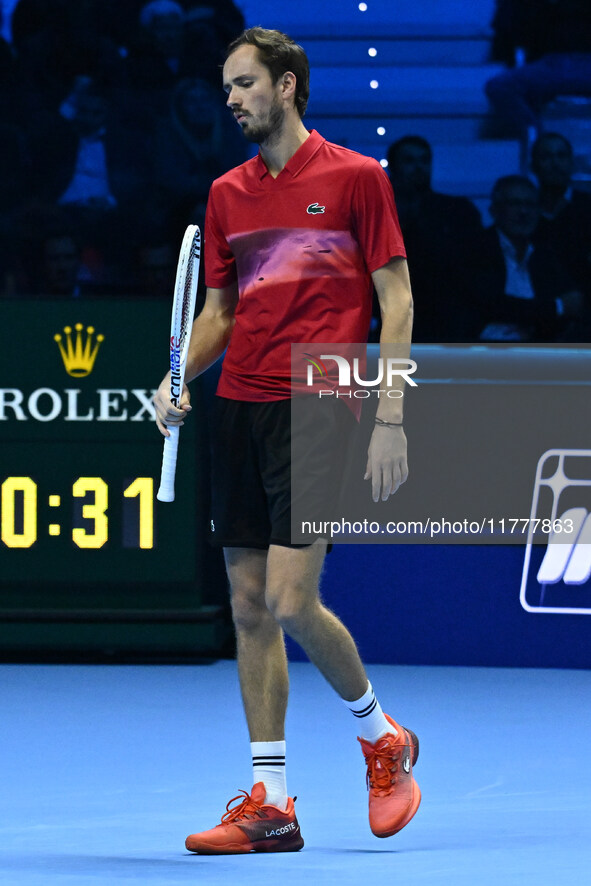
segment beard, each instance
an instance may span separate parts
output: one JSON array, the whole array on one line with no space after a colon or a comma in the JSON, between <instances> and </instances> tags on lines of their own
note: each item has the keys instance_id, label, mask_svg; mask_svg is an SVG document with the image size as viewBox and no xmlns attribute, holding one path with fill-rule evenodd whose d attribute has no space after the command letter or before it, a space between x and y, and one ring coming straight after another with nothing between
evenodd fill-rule
<instances>
[{"instance_id":1,"label":"beard","mask_svg":"<svg viewBox=\"0 0 591 886\"><path fill-rule=\"evenodd\" d=\"M242 128L243 134L250 142L258 144L267 143L272 143L278 140L283 130L284 120L284 112L282 104L280 100L275 98L265 118L256 123L250 122L252 118L246 118L248 122L247 126Z\"/></svg>"}]
</instances>

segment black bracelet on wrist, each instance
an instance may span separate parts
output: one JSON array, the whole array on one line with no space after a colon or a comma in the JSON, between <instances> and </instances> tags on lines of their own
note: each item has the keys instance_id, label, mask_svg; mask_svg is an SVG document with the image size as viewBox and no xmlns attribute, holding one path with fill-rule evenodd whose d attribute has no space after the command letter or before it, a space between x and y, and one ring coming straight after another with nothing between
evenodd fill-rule
<instances>
[{"instance_id":1,"label":"black bracelet on wrist","mask_svg":"<svg viewBox=\"0 0 591 886\"><path fill-rule=\"evenodd\" d=\"M397 427L402 427L403 422L396 423L392 422L388 422L376 417L375 420L375 424L381 426L390 427L388 428Z\"/></svg>"}]
</instances>

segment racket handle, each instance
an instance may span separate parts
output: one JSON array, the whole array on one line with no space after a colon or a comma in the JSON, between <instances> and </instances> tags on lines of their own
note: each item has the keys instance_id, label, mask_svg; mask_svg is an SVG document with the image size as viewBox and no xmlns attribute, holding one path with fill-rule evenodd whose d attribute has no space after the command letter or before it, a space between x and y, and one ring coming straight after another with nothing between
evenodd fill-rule
<instances>
[{"instance_id":1,"label":"racket handle","mask_svg":"<svg viewBox=\"0 0 591 886\"><path fill-rule=\"evenodd\" d=\"M175 498L175 492L174 487L179 436L179 427L169 427L170 436L165 438L164 442L160 485L157 494L157 500L164 502L172 502Z\"/></svg>"}]
</instances>

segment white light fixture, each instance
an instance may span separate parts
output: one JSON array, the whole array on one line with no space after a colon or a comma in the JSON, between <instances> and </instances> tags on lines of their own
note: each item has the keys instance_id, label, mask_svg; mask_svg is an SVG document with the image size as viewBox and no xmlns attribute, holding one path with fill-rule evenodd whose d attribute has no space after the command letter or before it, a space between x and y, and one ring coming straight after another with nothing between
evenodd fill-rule
<instances>
[{"instance_id":1,"label":"white light fixture","mask_svg":"<svg viewBox=\"0 0 591 886\"><path fill-rule=\"evenodd\" d=\"M385 127L381 126L380 126L378 127L377 128L377 134L381 136L385 135L386 134L386 130Z\"/></svg>"},{"instance_id":2,"label":"white light fixture","mask_svg":"<svg viewBox=\"0 0 591 886\"><path fill-rule=\"evenodd\" d=\"M368 55L371 57L376 57L377 55L377 50L375 47L372 47L368 48Z\"/></svg>"},{"instance_id":3,"label":"white light fixture","mask_svg":"<svg viewBox=\"0 0 591 886\"><path fill-rule=\"evenodd\" d=\"M380 161L380 165L384 168L388 167L388 163L387 159L383 158Z\"/></svg>"},{"instance_id":4,"label":"white light fixture","mask_svg":"<svg viewBox=\"0 0 591 886\"><path fill-rule=\"evenodd\" d=\"M358 4L358 7L361 12L363 12L367 11L368 7L367 3L363 2L362 2Z\"/></svg>"},{"instance_id":5,"label":"white light fixture","mask_svg":"<svg viewBox=\"0 0 591 886\"><path fill-rule=\"evenodd\" d=\"M370 83L370 87L373 89L377 89L379 86L379 82L376 80L371 80Z\"/></svg>"}]
</instances>

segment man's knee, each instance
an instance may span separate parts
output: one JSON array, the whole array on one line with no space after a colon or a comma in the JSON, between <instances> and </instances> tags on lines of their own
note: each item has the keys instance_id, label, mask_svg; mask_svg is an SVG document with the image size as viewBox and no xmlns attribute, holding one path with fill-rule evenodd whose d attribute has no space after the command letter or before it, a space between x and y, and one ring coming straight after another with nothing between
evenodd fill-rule
<instances>
[{"instance_id":1,"label":"man's knee","mask_svg":"<svg viewBox=\"0 0 591 886\"><path fill-rule=\"evenodd\" d=\"M265 601L266 552L250 549L228 548L224 550L227 573L230 585L230 599L233 619L237 632L241 629L248 630L256 629L264 618L268 616Z\"/></svg>"},{"instance_id":2,"label":"man's knee","mask_svg":"<svg viewBox=\"0 0 591 886\"><path fill-rule=\"evenodd\" d=\"M293 635L298 633L302 628L318 602L318 592L292 579L283 583L280 587L271 586L267 588L266 597L266 606L278 624L289 634Z\"/></svg>"},{"instance_id":3,"label":"man's knee","mask_svg":"<svg viewBox=\"0 0 591 886\"><path fill-rule=\"evenodd\" d=\"M253 629L259 626L269 614L265 601L265 588L257 583L242 582L231 584L231 605L233 621L236 629Z\"/></svg>"},{"instance_id":4,"label":"man's knee","mask_svg":"<svg viewBox=\"0 0 591 886\"><path fill-rule=\"evenodd\" d=\"M319 581L326 548L326 543L318 543L306 547L293 549L277 546L270 548L267 573L266 605L276 621L287 633L296 638L304 632L309 621L313 617L319 602Z\"/></svg>"}]
</instances>

